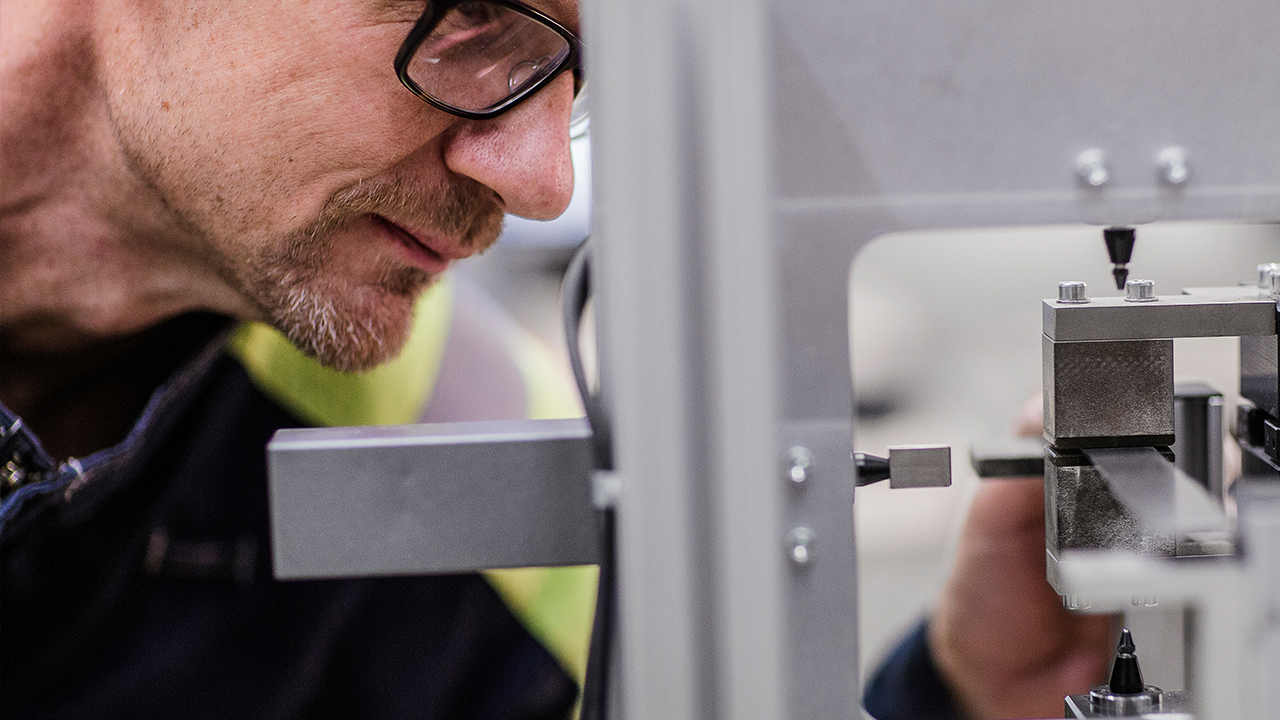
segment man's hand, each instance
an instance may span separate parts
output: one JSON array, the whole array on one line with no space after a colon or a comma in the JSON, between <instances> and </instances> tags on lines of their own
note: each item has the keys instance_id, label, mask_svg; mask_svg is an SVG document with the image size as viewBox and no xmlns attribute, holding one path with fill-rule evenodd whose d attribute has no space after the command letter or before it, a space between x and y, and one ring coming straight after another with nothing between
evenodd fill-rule
<instances>
[{"instance_id":1,"label":"man's hand","mask_svg":"<svg viewBox=\"0 0 1280 720\"><path fill-rule=\"evenodd\" d=\"M956 564L929 629L929 647L935 661L961 707L973 718L1045 718L1062 716L1064 695L1087 692L1092 685L1105 681L1114 643L1112 615L1084 615L1068 612L1045 578L1043 478L984 480L972 505L961 535ZM1039 403L1028 403L1018 425L1020 434L1028 435L1040 433Z\"/></svg>"}]
</instances>

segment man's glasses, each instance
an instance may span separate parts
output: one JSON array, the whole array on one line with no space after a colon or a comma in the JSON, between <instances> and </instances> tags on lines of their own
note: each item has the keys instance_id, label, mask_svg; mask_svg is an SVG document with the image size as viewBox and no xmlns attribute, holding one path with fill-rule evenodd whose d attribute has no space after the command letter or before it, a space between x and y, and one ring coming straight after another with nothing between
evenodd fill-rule
<instances>
[{"instance_id":1,"label":"man's glasses","mask_svg":"<svg viewBox=\"0 0 1280 720\"><path fill-rule=\"evenodd\" d=\"M429 0L426 10L405 39L395 60L395 70L402 83L421 99L446 112L468 119L488 119L507 111L555 79L562 71L573 70L575 78L575 94L581 86L581 43L569 30L539 11L514 0Z\"/></svg>"}]
</instances>

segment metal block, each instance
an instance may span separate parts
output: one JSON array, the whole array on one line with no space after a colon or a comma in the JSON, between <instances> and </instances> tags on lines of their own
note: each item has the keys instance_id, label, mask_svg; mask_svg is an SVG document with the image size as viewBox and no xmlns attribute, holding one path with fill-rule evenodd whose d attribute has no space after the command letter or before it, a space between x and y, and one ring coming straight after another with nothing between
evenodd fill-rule
<instances>
[{"instance_id":1,"label":"metal block","mask_svg":"<svg viewBox=\"0 0 1280 720\"><path fill-rule=\"evenodd\" d=\"M1275 335L1269 336L1242 336L1240 340L1240 357L1241 369L1240 394L1273 418L1280 418L1280 346Z\"/></svg>"},{"instance_id":2,"label":"metal block","mask_svg":"<svg viewBox=\"0 0 1280 720\"><path fill-rule=\"evenodd\" d=\"M942 445L905 445L889 447L890 484L892 488L947 487L951 485L950 447Z\"/></svg>"},{"instance_id":3,"label":"metal block","mask_svg":"<svg viewBox=\"0 0 1280 720\"><path fill-rule=\"evenodd\" d=\"M598 546L590 483L592 460L589 431L584 420L540 420L292 430L280 430L267 447L275 573L279 578L310 578L465 571L489 568L596 563Z\"/></svg>"},{"instance_id":4,"label":"metal block","mask_svg":"<svg viewBox=\"0 0 1280 720\"><path fill-rule=\"evenodd\" d=\"M1168 530L1158 531L1144 527L1133 509L1129 508L1114 494L1099 470L1079 452L1059 452L1049 448L1045 466L1046 490L1046 549L1060 559L1063 553L1073 550L1125 550L1148 556L1174 556L1176 551L1174 532Z\"/></svg>"},{"instance_id":5,"label":"metal block","mask_svg":"<svg viewBox=\"0 0 1280 720\"><path fill-rule=\"evenodd\" d=\"M1120 550L1153 557L1183 557L1232 554L1234 547L1226 533L1226 516L1199 484L1177 468L1168 449L1142 448L1118 448L1083 450L1063 450L1046 448L1045 477L1045 512L1047 577L1051 585L1062 594L1056 564L1072 551Z\"/></svg>"},{"instance_id":6,"label":"metal block","mask_svg":"<svg viewBox=\"0 0 1280 720\"><path fill-rule=\"evenodd\" d=\"M1172 446L1178 467L1200 483L1213 497L1222 497L1223 487L1223 418L1224 402L1222 394L1204 383L1193 382L1189 383L1175 383L1175 441Z\"/></svg>"},{"instance_id":7,"label":"metal block","mask_svg":"<svg viewBox=\"0 0 1280 720\"><path fill-rule=\"evenodd\" d=\"M1276 331L1275 302L1269 299L1243 299L1214 296L1172 295L1158 297L1153 302L1132 302L1120 297L1100 297L1081 304L1059 302L1053 298L1044 300L1042 308L1044 333L1050 338L1059 342L1274 335Z\"/></svg>"},{"instance_id":8,"label":"metal block","mask_svg":"<svg viewBox=\"0 0 1280 720\"><path fill-rule=\"evenodd\" d=\"M1168 445L1174 441L1173 384L1173 340L1153 340L1086 342L1056 342L1042 335L1045 416L1044 425L1046 438L1059 448L1128 445Z\"/></svg>"}]
</instances>

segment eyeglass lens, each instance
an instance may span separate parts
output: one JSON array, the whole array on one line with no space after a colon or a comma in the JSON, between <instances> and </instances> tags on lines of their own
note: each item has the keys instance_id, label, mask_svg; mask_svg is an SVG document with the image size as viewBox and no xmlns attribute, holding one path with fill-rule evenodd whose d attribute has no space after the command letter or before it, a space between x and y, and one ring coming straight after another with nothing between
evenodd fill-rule
<instances>
[{"instance_id":1,"label":"eyeglass lens","mask_svg":"<svg viewBox=\"0 0 1280 720\"><path fill-rule=\"evenodd\" d=\"M556 31L532 18L503 5L479 0L470 0L450 8L420 45L408 65L408 73L424 92L449 105L468 111L481 111L493 107L531 87L558 68L571 49L569 43Z\"/></svg>"}]
</instances>

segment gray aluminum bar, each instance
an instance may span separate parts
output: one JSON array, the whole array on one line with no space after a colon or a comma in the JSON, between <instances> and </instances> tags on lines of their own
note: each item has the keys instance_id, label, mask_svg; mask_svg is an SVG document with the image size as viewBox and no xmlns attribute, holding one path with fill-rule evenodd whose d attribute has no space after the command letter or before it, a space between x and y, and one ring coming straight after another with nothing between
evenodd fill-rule
<instances>
[{"instance_id":1,"label":"gray aluminum bar","mask_svg":"<svg viewBox=\"0 0 1280 720\"><path fill-rule=\"evenodd\" d=\"M1043 325L1045 335L1058 342L1203 337L1263 336L1276 334L1276 302L1269 299L1240 300L1188 295L1160 296L1153 302L1131 302L1119 297L1100 297L1083 304L1061 303L1055 300L1045 300L1043 304Z\"/></svg>"},{"instance_id":2,"label":"gray aluminum bar","mask_svg":"<svg viewBox=\"0 0 1280 720\"><path fill-rule=\"evenodd\" d=\"M275 570L279 578L308 578L446 572L493 568L596 563L600 554L590 486L591 461L590 432L584 420L526 420L418 425L280 430L268 446L269 486Z\"/></svg>"}]
</instances>

